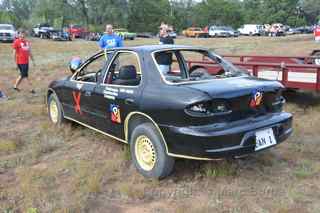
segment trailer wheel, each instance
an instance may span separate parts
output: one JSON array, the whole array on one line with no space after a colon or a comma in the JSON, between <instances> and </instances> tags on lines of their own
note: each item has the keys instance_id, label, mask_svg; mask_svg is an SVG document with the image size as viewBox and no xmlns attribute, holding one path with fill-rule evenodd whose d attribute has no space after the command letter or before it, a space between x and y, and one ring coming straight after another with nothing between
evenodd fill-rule
<instances>
[{"instance_id":1,"label":"trailer wheel","mask_svg":"<svg viewBox=\"0 0 320 213\"><path fill-rule=\"evenodd\" d=\"M314 64L319 65L320 65L320 51L313 53L312 56L316 57L314 58L313 59Z\"/></svg>"}]
</instances>

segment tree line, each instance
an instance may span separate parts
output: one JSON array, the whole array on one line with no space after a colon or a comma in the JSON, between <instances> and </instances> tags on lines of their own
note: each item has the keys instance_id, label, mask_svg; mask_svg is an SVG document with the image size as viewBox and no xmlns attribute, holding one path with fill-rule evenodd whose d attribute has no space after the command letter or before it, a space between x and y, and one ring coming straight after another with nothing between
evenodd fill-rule
<instances>
[{"instance_id":1,"label":"tree line","mask_svg":"<svg viewBox=\"0 0 320 213\"><path fill-rule=\"evenodd\" d=\"M18 27L25 27L29 28L38 23L48 23L58 28L72 24L80 24L85 26L92 31L103 31L105 23L111 23L117 27L125 27L134 32L156 32L161 22L165 22L174 26L176 30L180 31L186 27L195 26L203 27L209 25L228 25L236 28L244 24L262 24L281 23L293 26L311 25L317 23L320 19L320 7L319 0L214 0L107 0L0 0L0 23L12 23Z\"/></svg>"}]
</instances>

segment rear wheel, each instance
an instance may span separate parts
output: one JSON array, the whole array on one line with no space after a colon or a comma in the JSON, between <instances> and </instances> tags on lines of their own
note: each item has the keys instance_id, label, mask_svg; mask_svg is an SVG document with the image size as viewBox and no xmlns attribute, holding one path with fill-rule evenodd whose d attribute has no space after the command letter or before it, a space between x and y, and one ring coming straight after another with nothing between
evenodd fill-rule
<instances>
[{"instance_id":1,"label":"rear wheel","mask_svg":"<svg viewBox=\"0 0 320 213\"><path fill-rule=\"evenodd\" d=\"M132 160L134 164L137 169L144 177L160 179L167 177L172 172L174 165L174 158L167 155L165 145L164 147L164 142L160 136L158 131L152 123L144 123L137 126L132 132L130 139L130 147Z\"/></svg>"}]
</instances>

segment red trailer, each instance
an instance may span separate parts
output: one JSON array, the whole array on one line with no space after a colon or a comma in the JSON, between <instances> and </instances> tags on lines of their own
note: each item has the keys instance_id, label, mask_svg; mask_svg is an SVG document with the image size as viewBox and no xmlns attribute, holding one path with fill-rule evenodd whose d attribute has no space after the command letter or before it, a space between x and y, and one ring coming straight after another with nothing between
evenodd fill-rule
<instances>
[{"instance_id":1,"label":"red trailer","mask_svg":"<svg viewBox=\"0 0 320 213\"><path fill-rule=\"evenodd\" d=\"M242 55L224 55L223 57L227 59L240 68L249 72L253 75L258 77L273 80L277 80L281 82L286 88L295 89L309 90L314 91L320 91L320 65L315 64L317 57L315 56L301 56L296 57L278 56L264 56ZM197 65L205 67L210 73L219 73L220 69L217 64L209 63L204 59L201 61L188 61L189 67Z\"/></svg>"}]
</instances>

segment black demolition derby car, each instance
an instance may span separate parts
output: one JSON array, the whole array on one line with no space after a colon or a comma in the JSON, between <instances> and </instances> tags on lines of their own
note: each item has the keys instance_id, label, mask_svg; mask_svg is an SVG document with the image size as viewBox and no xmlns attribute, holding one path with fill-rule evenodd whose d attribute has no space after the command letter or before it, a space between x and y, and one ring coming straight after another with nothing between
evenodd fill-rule
<instances>
[{"instance_id":1,"label":"black demolition derby car","mask_svg":"<svg viewBox=\"0 0 320 213\"><path fill-rule=\"evenodd\" d=\"M285 99L281 96L283 88L280 82L260 79L250 76L224 59L207 49L186 46L170 45L156 45L152 46L127 47L111 49L99 52L83 62L78 58L74 58L70 63L71 76L52 82L47 90L47 100L49 117L54 124L59 125L66 120L73 121L130 145L132 160L138 171L147 177L162 178L168 176L173 169L175 158L182 158L206 160L228 157L237 157L256 152L275 146L288 138L292 131L292 115L282 110Z\"/></svg>"}]
</instances>

